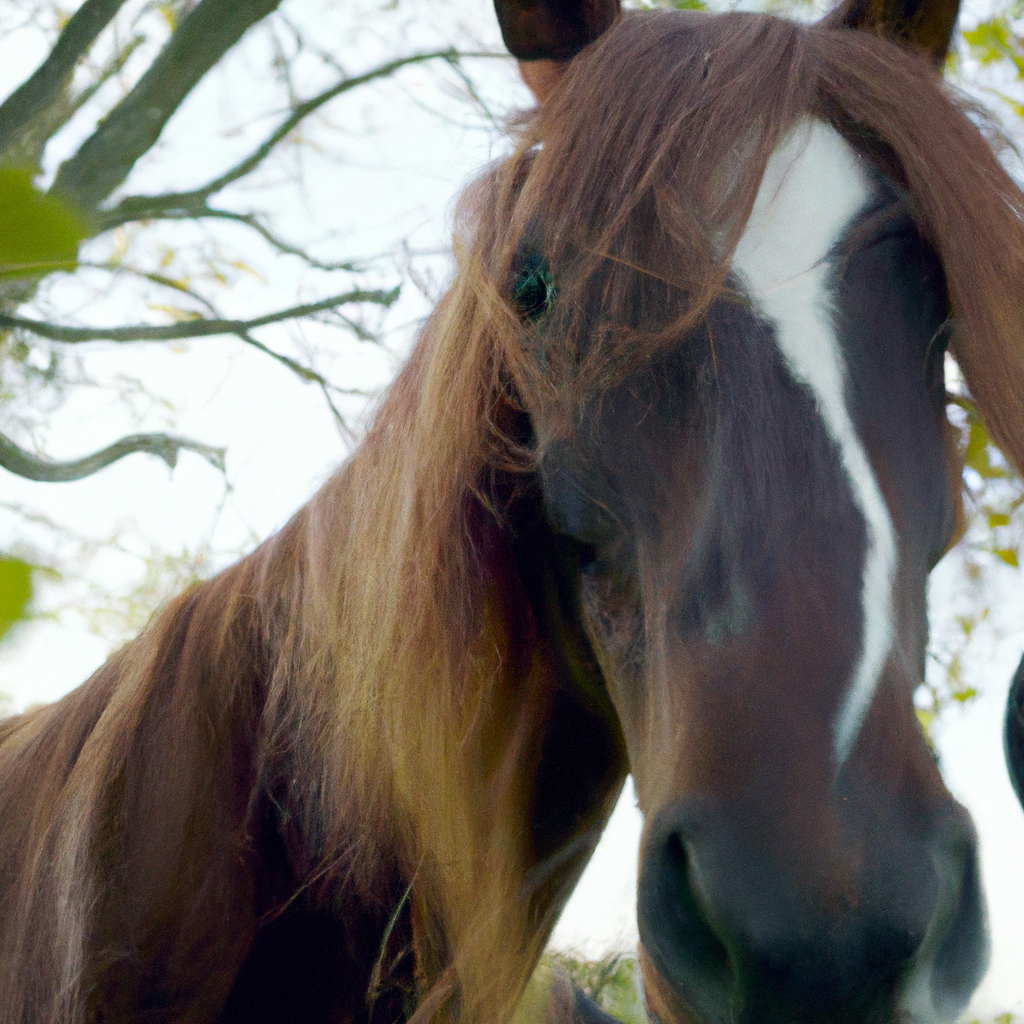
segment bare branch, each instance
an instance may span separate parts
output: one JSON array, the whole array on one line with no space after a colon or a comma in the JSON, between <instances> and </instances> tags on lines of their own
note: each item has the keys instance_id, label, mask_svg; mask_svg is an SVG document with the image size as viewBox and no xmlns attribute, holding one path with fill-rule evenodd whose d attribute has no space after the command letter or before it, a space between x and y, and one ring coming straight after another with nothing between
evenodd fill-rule
<instances>
[{"instance_id":1,"label":"bare branch","mask_svg":"<svg viewBox=\"0 0 1024 1024\"><path fill-rule=\"evenodd\" d=\"M93 210L123 182L139 158L154 145L167 122L193 88L251 26L276 9L281 0L202 0L185 18L131 92L115 107L73 157L62 164L53 188L56 193L70 197L85 209Z\"/></svg>"},{"instance_id":2,"label":"bare branch","mask_svg":"<svg viewBox=\"0 0 1024 1024\"><path fill-rule=\"evenodd\" d=\"M321 374L309 367L304 366L296 360L269 347L245 332L238 332L238 337L246 343L284 365L304 381L318 384L323 388L329 388L330 384Z\"/></svg>"},{"instance_id":3,"label":"bare branch","mask_svg":"<svg viewBox=\"0 0 1024 1024\"><path fill-rule=\"evenodd\" d=\"M231 183L247 175L262 163L278 143L288 136L304 119L335 98L352 89L390 75L403 67L438 59L452 62L458 59L458 51L450 49L416 54L396 59L360 75L345 79L308 100L297 105L288 116L253 153L208 185L204 190L206 197L215 194Z\"/></svg>"},{"instance_id":4,"label":"bare branch","mask_svg":"<svg viewBox=\"0 0 1024 1024\"><path fill-rule=\"evenodd\" d=\"M203 306L211 315L216 316L217 311L211 302L198 292L179 281L153 271L146 271L125 263L97 263L85 261L79 261L74 267L94 269L107 272L115 275L124 274L147 280L162 287L167 288L188 296ZM4 275L0 271L0 279Z\"/></svg>"},{"instance_id":5,"label":"bare branch","mask_svg":"<svg viewBox=\"0 0 1024 1024\"><path fill-rule=\"evenodd\" d=\"M244 214L201 205L193 210L174 209L165 211L149 211L143 216L137 218L133 216L117 217L117 210L112 218L104 216L102 220L102 229L107 230L136 219L177 220L219 219L235 221L254 230L270 245L282 254L295 256L303 260L311 268L330 272L341 271L355 272L366 268L370 260L352 260L340 262L328 262L317 259L303 249L282 239L265 226L258 215L251 213Z\"/></svg>"},{"instance_id":6,"label":"bare branch","mask_svg":"<svg viewBox=\"0 0 1024 1024\"><path fill-rule=\"evenodd\" d=\"M142 452L158 456L172 468L176 465L179 452L183 449L197 453L221 471L225 470L225 449L212 447L187 439L159 433L128 436L93 454L77 460L58 462L26 451L0 433L0 467L18 476L39 482L71 482L90 476L114 462L133 453Z\"/></svg>"},{"instance_id":7,"label":"bare branch","mask_svg":"<svg viewBox=\"0 0 1024 1024\"><path fill-rule=\"evenodd\" d=\"M498 118L476 88L475 84L470 76L458 62L452 62L452 70L462 82L466 93L493 128L499 130L501 126Z\"/></svg>"},{"instance_id":8,"label":"bare branch","mask_svg":"<svg viewBox=\"0 0 1024 1024\"><path fill-rule=\"evenodd\" d=\"M381 344L381 340L380 335L373 333L357 322L335 310L333 313L336 320L342 323L361 341L374 344Z\"/></svg>"},{"instance_id":9,"label":"bare branch","mask_svg":"<svg viewBox=\"0 0 1024 1024\"><path fill-rule=\"evenodd\" d=\"M11 164L32 167L40 166L46 145L99 91L110 79L120 72L138 47L145 41L144 36L136 35L123 46L96 72L92 81L77 93L72 93L70 79L45 110L38 113L3 152L3 159Z\"/></svg>"},{"instance_id":10,"label":"bare branch","mask_svg":"<svg viewBox=\"0 0 1024 1024\"><path fill-rule=\"evenodd\" d=\"M339 432L346 442L351 443L357 440L357 436L354 430L350 426L341 412L337 407L330 393L330 389L322 383L320 386L323 396L334 419L335 425Z\"/></svg>"},{"instance_id":11,"label":"bare branch","mask_svg":"<svg viewBox=\"0 0 1024 1024\"><path fill-rule=\"evenodd\" d=\"M72 327L8 315L0 313L0 328L11 330L24 330L47 339L68 344L105 340L121 343L134 342L183 340L229 334L244 336L254 329L274 323L311 316L347 304L370 303L389 308L397 298L400 291L397 287L389 291L369 291L358 289L311 303L299 305L249 320L237 320L202 318L169 325L151 325L145 324L110 328Z\"/></svg>"},{"instance_id":12,"label":"bare branch","mask_svg":"<svg viewBox=\"0 0 1024 1024\"><path fill-rule=\"evenodd\" d=\"M345 271L355 273L367 270L382 258L391 254L387 251L339 262L329 262L318 259L302 248L279 237L264 224L261 215L253 213L240 213L202 205L193 210L175 209L147 211L144 215L118 217L116 208L110 217L101 213L101 230L107 230L135 220L186 220L219 219L234 221L254 230L270 245L282 254L295 256L301 259L311 268L330 272ZM445 248L416 249L414 255L423 256L447 255L449 250ZM437 303L437 298L435 294L430 301Z\"/></svg>"},{"instance_id":13,"label":"bare branch","mask_svg":"<svg viewBox=\"0 0 1024 1024\"><path fill-rule=\"evenodd\" d=\"M87 52L98 35L124 4L126 0L85 0L63 29L53 49L37 70L0 105L0 155L16 141L38 114L50 106L60 95L65 84L80 58Z\"/></svg>"},{"instance_id":14,"label":"bare branch","mask_svg":"<svg viewBox=\"0 0 1024 1024\"><path fill-rule=\"evenodd\" d=\"M240 332L238 336L241 340L279 362L294 373L304 382L317 384L324 393L335 416L341 418L329 396L329 391L341 395L356 395L362 397L369 397L369 393L362 389L351 389L341 388L333 384L319 372L298 362L290 357L271 348L244 332Z\"/></svg>"},{"instance_id":15,"label":"bare branch","mask_svg":"<svg viewBox=\"0 0 1024 1024\"><path fill-rule=\"evenodd\" d=\"M356 271L362 269L364 265L358 261L328 262L317 259L303 249L282 239L264 225L261 219L255 214L239 214L214 208L207 208L206 216L232 220L245 225L256 231L269 245L284 255L292 255L301 259L311 268L326 271Z\"/></svg>"},{"instance_id":16,"label":"bare branch","mask_svg":"<svg viewBox=\"0 0 1024 1024\"><path fill-rule=\"evenodd\" d=\"M110 58L96 73L95 79L78 93L72 96L66 110L61 112L60 118L54 121L50 129L50 136L61 128L81 109L89 102L110 79L121 72L137 49L147 41L143 35L135 35Z\"/></svg>"},{"instance_id":17,"label":"bare branch","mask_svg":"<svg viewBox=\"0 0 1024 1024\"><path fill-rule=\"evenodd\" d=\"M330 101L352 89L390 75L406 66L441 59L454 66L464 57L508 57L497 53L465 53L451 49L414 54L388 62L357 76L349 77L294 107L292 111L258 148L229 170L204 186L188 192L126 197L102 217L103 227L107 228L133 220L143 220L171 212L181 211L186 216L211 216L205 201L231 183L240 179L255 170L270 154L305 118Z\"/></svg>"}]
</instances>

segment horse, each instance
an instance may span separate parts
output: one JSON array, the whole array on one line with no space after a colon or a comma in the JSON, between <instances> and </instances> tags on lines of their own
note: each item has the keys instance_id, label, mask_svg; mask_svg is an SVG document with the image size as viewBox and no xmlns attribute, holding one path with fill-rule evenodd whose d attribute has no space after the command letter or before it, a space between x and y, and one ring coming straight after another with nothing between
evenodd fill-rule
<instances>
[{"instance_id":1,"label":"horse","mask_svg":"<svg viewBox=\"0 0 1024 1024\"><path fill-rule=\"evenodd\" d=\"M1018 471L1024 465L1024 201L969 112L940 81L958 10L953 0L848 0L815 25L752 14L619 10L618 0L496 0L503 36L539 102L513 129L514 150L467 189L458 210L455 275L355 453L278 534L230 568L169 602L137 637L66 698L0 724L0 1022L300 1022L482 1024L609 1019L534 968L631 772L644 821L638 884L640 956L648 1013L663 1024L871 1024L952 1021L986 970L984 905L973 824L944 785L912 704L925 667L927 575L961 530L959 448L946 415L945 352L952 351L991 434Z\"/></svg>"}]
</instances>

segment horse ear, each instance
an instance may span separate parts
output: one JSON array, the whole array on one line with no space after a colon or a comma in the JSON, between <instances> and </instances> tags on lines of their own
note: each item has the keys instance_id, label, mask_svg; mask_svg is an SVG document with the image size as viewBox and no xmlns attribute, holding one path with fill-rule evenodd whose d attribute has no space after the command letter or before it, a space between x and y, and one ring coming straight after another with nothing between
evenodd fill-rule
<instances>
[{"instance_id":1,"label":"horse ear","mask_svg":"<svg viewBox=\"0 0 1024 1024\"><path fill-rule=\"evenodd\" d=\"M948 53L959 10L960 0L844 0L821 23L827 28L850 28L882 34L907 47L923 50L930 55L936 66L941 67Z\"/></svg>"},{"instance_id":2,"label":"horse ear","mask_svg":"<svg viewBox=\"0 0 1024 1024\"><path fill-rule=\"evenodd\" d=\"M598 37L615 21L620 9L620 0L495 0L495 7L505 44L510 53L523 62L545 59L561 61L569 59Z\"/></svg>"},{"instance_id":3,"label":"horse ear","mask_svg":"<svg viewBox=\"0 0 1024 1024\"><path fill-rule=\"evenodd\" d=\"M493 0L503 38L508 51L519 60L523 78L539 101L543 101L561 76L562 64L600 36L616 19L620 12L620 0Z\"/></svg>"}]
</instances>

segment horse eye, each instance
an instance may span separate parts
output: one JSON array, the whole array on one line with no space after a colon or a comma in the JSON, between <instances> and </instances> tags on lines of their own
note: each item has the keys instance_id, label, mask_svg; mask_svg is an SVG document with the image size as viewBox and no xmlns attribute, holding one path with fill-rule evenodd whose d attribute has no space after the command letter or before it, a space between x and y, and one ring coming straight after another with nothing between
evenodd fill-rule
<instances>
[{"instance_id":1,"label":"horse eye","mask_svg":"<svg viewBox=\"0 0 1024 1024\"><path fill-rule=\"evenodd\" d=\"M549 311L556 295L556 290L548 262L541 254L529 253L524 258L521 268L512 291L512 300L521 318L532 323L538 323Z\"/></svg>"}]
</instances>

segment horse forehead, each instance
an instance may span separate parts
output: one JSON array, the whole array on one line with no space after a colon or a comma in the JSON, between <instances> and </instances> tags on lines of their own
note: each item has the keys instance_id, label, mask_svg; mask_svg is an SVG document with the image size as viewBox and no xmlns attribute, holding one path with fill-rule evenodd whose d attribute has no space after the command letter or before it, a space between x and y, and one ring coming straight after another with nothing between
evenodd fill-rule
<instances>
[{"instance_id":1,"label":"horse forehead","mask_svg":"<svg viewBox=\"0 0 1024 1024\"><path fill-rule=\"evenodd\" d=\"M748 223L736 250L734 262L755 295L783 286L823 263L855 215L864 207L871 195L868 179L856 154L836 130L816 120L803 120L781 141L768 161Z\"/></svg>"}]
</instances>

